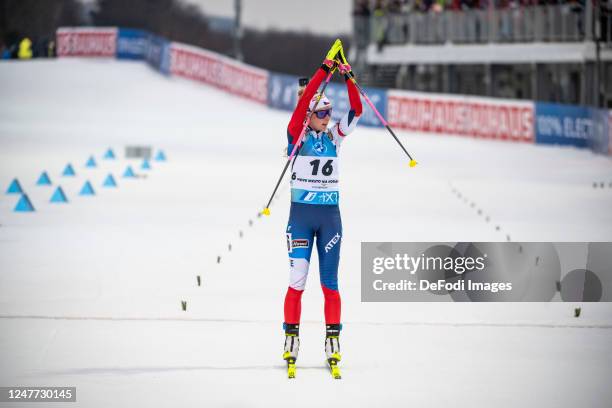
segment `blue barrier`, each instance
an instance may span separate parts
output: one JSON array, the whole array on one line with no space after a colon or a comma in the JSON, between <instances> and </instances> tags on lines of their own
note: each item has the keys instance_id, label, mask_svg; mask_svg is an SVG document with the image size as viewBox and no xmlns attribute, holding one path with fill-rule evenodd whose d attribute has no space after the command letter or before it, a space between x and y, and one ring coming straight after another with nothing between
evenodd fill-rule
<instances>
[{"instance_id":1,"label":"blue barrier","mask_svg":"<svg viewBox=\"0 0 612 408\"><path fill-rule=\"evenodd\" d=\"M593 118L594 126L594 130L592 136L588 141L588 147L596 153L609 154L610 137L609 120L609 114L608 110L591 108L591 117Z\"/></svg>"},{"instance_id":2,"label":"blue barrier","mask_svg":"<svg viewBox=\"0 0 612 408\"><path fill-rule=\"evenodd\" d=\"M607 154L608 148L608 111L588 107L545 103L535 103L535 141L539 144L549 144L570 145L583 148L589 148L596 152Z\"/></svg>"},{"instance_id":3,"label":"blue barrier","mask_svg":"<svg viewBox=\"0 0 612 408\"><path fill-rule=\"evenodd\" d=\"M290 111L294 110L297 100L298 77L282 74L270 73L268 83L268 105L272 108ZM332 82L328 86L325 93L332 102L334 107L332 116L333 120L338 121L350 108L346 85ZM376 107L384 117L386 113L387 98L385 90L374 88L364 88L364 90ZM362 98L363 108L363 113L359 121L359 125L382 127L382 125L374 113Z\"/></svg>"},{"instance_id":4,"label":"blue barrier","mask_svg":"<svg viewBox=\"0 0 612 408\"><path fill-rule=\"evenodd\" d=\"M145 59L149 65L166 75L169 75L170 71L170 43L164 38L149 33L148 46Z\"/></svg>"},{"instance_id":5,"label":"blue barrier","mask_svg":"<svg viewBox=\"0 0 612 408\"><path fill-rule=\"evenodd\" d=\"M298 77L289 75L270 72L268 80L268 106L272 108L290 111L294 110L297 100Z\"/></svg>"},{"instance_id":6,"label":"blue barrier","mask_svg":"<svg viewBox=\"0 0 612 408\"><path fill-rule=\"evenodd\" d=\"M334 105L332 117L336 121L340 120L345 113L350 109L350 105L347 90L345 84L334 83L330 83L326 90L326 94L330 99ZM363 89L382 116L386 118L387 98L386 91L378 88L364 88ZM358 122L358 126L382 127L383 125L378 119L373 111L362 96L363 112Z\"/></svg>"},{"instance_id":7,"label":"blue barrier","mask_svg":"<svg viewBox=\"0 0 612 408\"><path fill-rule=\"evenodd\" d=\"M165 39L142 30L120 28L118 32L117 41L117 52L116 57L119 59L144 60L151 66L157 70L165 74L169 74L170 58L170 43Z\"/></svg>"},{"instance_id":8,"label":"blue barrier","mask_svg":"<svg viewBox=\"0 0 612 408\"><path fill-rule=\"evenodd\" d=\"M150 34L145 31L133 29L129 29L119 28L117 39L116 58L121 59L144 60L146 57L149 41Z\"/></svg>"}]
</instances>

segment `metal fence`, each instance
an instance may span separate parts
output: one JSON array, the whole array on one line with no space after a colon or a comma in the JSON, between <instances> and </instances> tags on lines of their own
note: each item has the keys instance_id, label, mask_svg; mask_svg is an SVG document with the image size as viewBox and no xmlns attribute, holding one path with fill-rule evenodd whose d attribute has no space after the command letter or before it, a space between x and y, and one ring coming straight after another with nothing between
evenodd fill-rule
<instances>
[{"instance_id":1,"label":"metal fence","mask_svg":"<svg viewBox=\"0 0 612 408\"><path fill-rule=\"evenodd\" d=\"M577 5L562 4L564 5L535 6L500 9L430 12L389 13L381 16L364 17L354 16L354 29L357 45L366 46L371 43L383 44L406 44L485 43L541 42L569 42L582 41L588 33L585 10ZM612 17L606 15L601 22L602 38L609 43L612 37Z\"/></svg>"}]
</instances>

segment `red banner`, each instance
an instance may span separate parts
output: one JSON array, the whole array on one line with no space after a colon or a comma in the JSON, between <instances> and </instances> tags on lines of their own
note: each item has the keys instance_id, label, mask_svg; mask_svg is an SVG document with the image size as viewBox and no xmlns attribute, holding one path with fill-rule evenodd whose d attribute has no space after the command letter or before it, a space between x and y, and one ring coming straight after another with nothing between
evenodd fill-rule
<instances>
[{"instance_id":1,"label":"red banner","mask_svg":"<svg viewBox=\"0 0 612 408\"><path fill-rule=\"evenodd\" d=\"M59 28L56 33L57 47L57 55L61 57L72 56L101 57L115 57L117 38L117 28Z\"/></svg>"},{"instance_id":2,"label":"red banner","mask_svg":"<svg viewBox=\"0 0 612 408\"><path fill-rule=\"evenodd\" d=\"M180 76L213 85L234 94L248 98L263 104L267 104L268 82L268 75L267 71L249 66L212 52L181 44L172 43L170 54L170 74Z\"/></svg>"},{"instance_id":3,"label":"red banner","mask_svg":"<svg viewBox=\"0 0 612 408\"><path fill-rule=\"evenodd\" d=\"M475 137L481 138L527 142L534 142L534 107L532 102L502 101L483 98L461 97L443 97L413 92L389 91L388 96L388 122L395 127L417 132L427 132Z\"/></svg>"}]
</instances>

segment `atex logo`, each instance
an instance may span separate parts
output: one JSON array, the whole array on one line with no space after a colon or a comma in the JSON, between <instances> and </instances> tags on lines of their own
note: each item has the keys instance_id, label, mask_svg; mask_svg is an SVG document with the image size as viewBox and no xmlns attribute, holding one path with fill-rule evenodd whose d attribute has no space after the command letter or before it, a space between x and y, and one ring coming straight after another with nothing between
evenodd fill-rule
<instances>
[{"instance_id":1,"label":"atex logo","mask_svg":"<svg viewBox=\"0 0 612 408\"><path fill-rule=\"evenodd\" d=\"M332 250L335 245L340 239L341 237L339 233L335 233L337 234L326 244L325 248L325 252L327 253Z\"/></svg>"}]
</instances>

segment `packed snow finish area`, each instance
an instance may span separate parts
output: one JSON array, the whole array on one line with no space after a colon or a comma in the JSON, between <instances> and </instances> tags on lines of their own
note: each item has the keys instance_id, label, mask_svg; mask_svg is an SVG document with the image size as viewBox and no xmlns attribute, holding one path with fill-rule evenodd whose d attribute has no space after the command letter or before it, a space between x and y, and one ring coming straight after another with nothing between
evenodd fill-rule
<instances>
[{"instance_id":1,"label":"packed snow finish area","mask_svg":"<svg viewBox=\"0 0 612 408\"><path fill-rule=\"evenodd\" d=\"M0 298L0 386L77 386L77 402L69 406L288 407L336 406L609 407L612 400L612 305L608 303L360 303L360 242L367 241L507 241L612 241L612 189L593 188L593 181L612 181L612 160L585 150L398 132L400 138L420 163L413 169L391 136L382 129L359 127L342 146L342 211L344 231L339 279L343 303L343 380L333 380L324 366L323 302L315 253L304 298L297 379L288 381L282 359L282 305L289 277L285 232L289 205L288 180L283 181L269 217L258 217L283 166L289 112L275 111L204 85L161 76L141 63L77 59L0 63ZM139 162L124 158L125 145L148 145L165 151L168 162L152 162L152 171L140 171ZM33 213L13 213L18 196L3 194L12 179L17 176L37 210ZM62 184L70 202L62 205L48 203L55 185ZM94 184L96 197L80 197L77 192L87 178ZM103 189L100 184L110 171L118 178L118 189ZM131 180L119 177L128 163L145 176ZM34 185L43 169L49 172L54 187ZM69 161L78 173L72 180L59 175ZM101 160L108 146L116 150L116 161ZM94 170L83 166L91 154L99 163ZM582 305L582 316L574 319L573 310ZM187 301L187 311L181 311L181 300ZM455 187L468 202L452 193Z\"/></svg>"}]
</instances>

